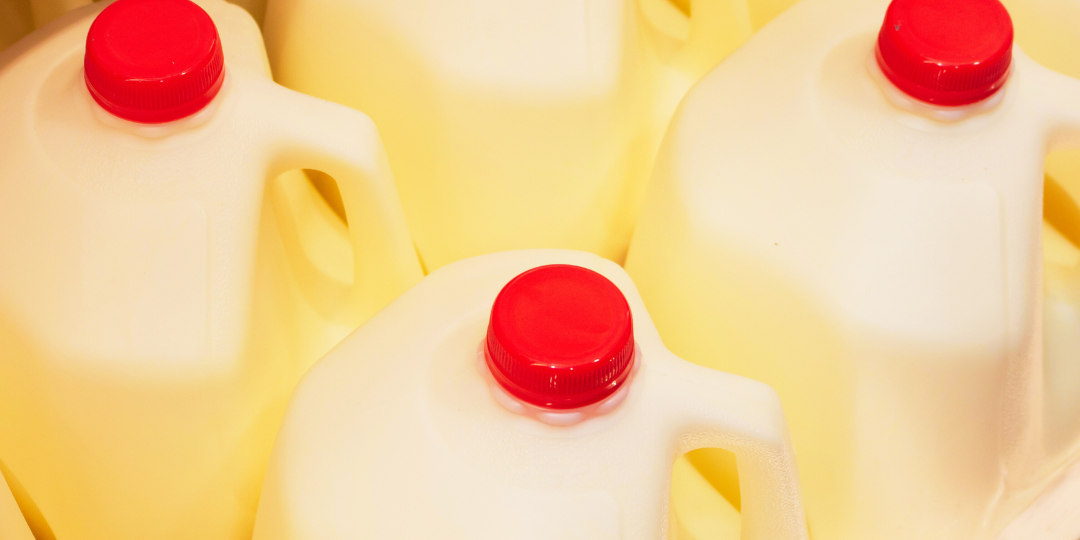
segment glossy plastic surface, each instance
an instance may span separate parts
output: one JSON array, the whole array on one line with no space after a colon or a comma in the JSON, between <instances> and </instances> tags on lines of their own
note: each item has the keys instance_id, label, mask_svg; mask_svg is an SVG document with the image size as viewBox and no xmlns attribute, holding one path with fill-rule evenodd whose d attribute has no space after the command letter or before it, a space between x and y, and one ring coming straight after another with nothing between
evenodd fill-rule
<instances>
[{"instance_id":1,"label":"glossy plastic surface","mask_svg":"<svg viewBox=\"0 0 1080 540\"><path fill-rule=\"evenodd\" d=\"M97 103L112 114L131 121L146 123L164 123L189 116L204 108L218 93L224 80L224 57L218 32L210 16L196 4L188 0L118 0L101 12L91 26L87 35L84 71L87 88Z\"/></svg>"},{"instance_id":2,"label":"glossy plastic surface","mask_svg":"<svg viewBox=\"0 0 1080 540\"><path fill-rule=\"evenodd\" d=\"M1002 87L1007 78L1012 57L1013 27L1008 12L998 0L895 0L888 8L878 36L877 61L884 74L903 91L917 99L938 105L951 106L967 105L987 98Z\"/></svg>"},{"instance_id":3,"label":"glossy plastic surface","mask_svg":"<svg viewBox=\"0 0 1080 540\"><path fill-rule=\"evenodd\" d=\"M624 383L631 370L634 356L633 322L628 304L619 289L600 274L580 267L565 265L549 265L524 272L506 284L494 302L485 343L487 365L500 385L514 396L537 406L558 409L573 409L596 403L608 397Z\"/></svg>"},{"instance_id":4,"label":"glossy plastic surface","mask_svg":"<svg viewBox=\"0 0 1080 540\"><path fill-rule=\"evenodd\" d=\"M307 368L360 323L422 277L375 126L361 113L285 89L270 81L258 28L244 10L221 1L199 1L217 26L225 56L226 81L215 99L199 113L175 122L153 125L125 121L101 109L88 93L82 71L84 47L91 21L106 6L100 4L65 14L8 51L18 51L0 71L0 229L0 407L0 457L26 490L20 501L41 510L33 530L51 529L59 539L170 540L249 538L261 479L286 398ZM320 170L336 180L349 223L347 228L315 197L277 176L300 169ZM319 251L329 237L346 243L347 274L325 274L307 250ZM344 236L323 234L319 226L343 228Z\"/></svg>"},{"instance_id":5,"label":"glossy plastic surface","mask_svg":"<svg viewBox=\"0 0 1080 540\"><path fill-rule=\"evenodd\" d=\"M936 116L942 108L894 101L894 87L877 69L873 49L888 3L862 0L804 0L773 21L689 93L669 128L626 265L669 347L683 358L771 384L783 400L799 462L809 522L816 536L830 539L991 538L1029 504L1078 453L1079 424L1048 420L1080 405L1080 393L1063 393L1047 385L1043 370L1054 370L1062 389L1076 362L1043 356L1044 340L1076 340L1043 324L1043 160L1050 149L1080 148L1080 83L1040 67L1014 47L1011 76L998 94L949 119Z\"/></svg>"},{"instance_id":6,"label":"glossy plastic surface","mask_svg":"<svg viewBox=\"0 0 1080 540\"><path fill-rule=\"evenodd\" d=\"M782 413L773 390L758 382L702 368L676 358L664 348L628 276L617 265L587 253L552 250L528 250L487 255L455 263L437 271L370 320L319 362L298 386L282 424L261 497L254 539L437 538L450 540L653 539L664 534L672 464L680 453L699 447L727 447L737 455L742 491L742 538L749 540L806 539L807 533ZM577 265L598 272L621 289L633 313L635 339L641 349L640 368L628 384L629 396L613 410L572 426L553 426L510 412L492 399L478 357L493 302L504 285L526 270L549 264Z\"/></svg>"}]
</instances>

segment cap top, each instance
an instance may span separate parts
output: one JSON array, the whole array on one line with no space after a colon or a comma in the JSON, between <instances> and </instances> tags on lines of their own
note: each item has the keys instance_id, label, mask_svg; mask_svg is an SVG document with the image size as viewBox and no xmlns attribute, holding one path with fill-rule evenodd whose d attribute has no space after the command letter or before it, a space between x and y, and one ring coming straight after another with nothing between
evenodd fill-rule
<instances>
[{"instance_id":1,"label":"cap top","mask_svg":"<svg viewBox=\"0 0 1080 540\"><path fill-rule=\"evenodd\" d=\"M1013 38L1013 28L1008 12L998 0L893 0L886 13L877 41L877 61L885 75L899 88L916 99L939 105L950 106L966 105L985 99L1001 88L1008 76Z\"/></svg>"},{"instance_id":2,"label":"cap top","mask_svg":"<svg viewBox=\"0 0 1080 540\"><path fill-rule=\"evenodd\" d=\"M100 13L91 26L87 36L84 68L86 84L95 101L112 114L128 120L144 123L161 123L179 119L198 112L216 96L224 80L224 62L220 39L213 21L203 9L189 0L118 0Z\"/></svg>"},{"instance_id":3,"label":"cap top","mask_svg":"<svg viewBox=\"0 0 1080 540\"><path fill-rule=\"evenodd\" d=\"M592 270L570 265L549 265L535 268L521 274L505 285L493 304L486 341L487 362L493 376L506 391L520 399L537 406L556 409L573 409L599 402L616 391L629 375L634 353L633 324L629 306L621 291L608 279Z\"/></svg>"}]
</instances>

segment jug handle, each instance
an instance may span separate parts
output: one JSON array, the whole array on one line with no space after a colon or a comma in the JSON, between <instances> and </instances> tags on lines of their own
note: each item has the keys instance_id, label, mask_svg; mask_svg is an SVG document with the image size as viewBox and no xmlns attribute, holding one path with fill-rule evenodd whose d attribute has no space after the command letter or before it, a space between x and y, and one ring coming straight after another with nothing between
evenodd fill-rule
<instances>
[{"instance_id":1,"label":"jug handle","mask_svg":"<svg viewBox=\"0 0 1080 540\"><path fill-rule=\"evenodd\" d=\"M1037 101L1046 106L1047 113L1046 124L1048 136L1046 143L1046 152L1065 149L1080 149L1080 80L1037 65L1028 58L1029 69L1033 72L1031 87L1037 92ZM1019 471L1021 476L1035 477L1038 467L1024 467L1023 463L1033 455L1038 456L1038 465L1043 465L1046 459L1052 459L1042 445L1041 427L1044 411L1041 398L1033 408L1019 413L1021 417L1026 416L1029 421L1023 424L1028 430L1027 437L1017 437L1022 441L1033 441L1026 444L1019 444L1009 449L1011 454L1006 457L1009 469ZM1080 433L1074 433L1072 456L1076 456L1076 444L1080 442ZM1076 185L1066 191L1076 193ZM1036 386L1044 392L1040 381ZM1066 235L1075 241L1075 235ZM1080 178L1072 178L1073 182L1080 181ZM1042 373L1041 368L1038 372L1041 379Z\"/></svg>"},{"instance_id":2,"label":"jug handle","mask_svg":"<svg viewBox=\"0 0 1080 540\"><path fill-rule=\"evenodd\" d=\"M312 168L330 175L336 182L348 221L348 234L353 260L353 279L337 321L352 329L419 281L423 274L418 255L408 233L404 215L382 142L373 122L364 114L352 109L273 85L276 96L272 113L277 119L275 147L268 171L268 178L275 178L287 171Z\"/></svg>"},{"instance_id":3,"label":"jug handle","mask_svg":"<svg viewBox=\"0 0 1080 540\"><path fill-rule=\"evenodd\" d=\"M780 400L775 391L766 384L739 376L706 368L672 356L654 363L663 382L658 386L665 395L657 401L674 405L666 424L675 428L678 441L677 455L697 448L722 448L735 454L739 477L742 523L741 540L807 540L808 534L795 458Z\"/></svg>"},{"instance_id":4,"label":"jug handle","mask_svg":"<svg viewBox=\"0 0 1080 540\"><path fill-rule=\"evenodd\" d=\"M698 79L750 38L754 31L750 15L749 0L688 0L690 16L682 14L671 0L638 0L643 17L660 32L683 43L668 61L686 74L691 82Z\"/></svg>"},{"instance_id":5,"label":"jug handle","mask_svg":"<svg viewBox=\"0 0 1080 540\"><path fill-rule=\"evenodd\" d=\"M1080 80L1040 67L1043 76L1049 79L1045 84L1041 84L1042 101L1050 106L1052 116L1049 123L1050 138L1048 142L1047 151L1065 148L1080 148Z\"/></svg>"}]
</instances>

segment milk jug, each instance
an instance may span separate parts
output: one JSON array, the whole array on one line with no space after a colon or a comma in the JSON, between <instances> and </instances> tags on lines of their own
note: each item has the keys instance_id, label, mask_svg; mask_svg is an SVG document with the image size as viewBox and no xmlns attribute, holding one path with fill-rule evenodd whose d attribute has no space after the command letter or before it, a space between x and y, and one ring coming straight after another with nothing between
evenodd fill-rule
<instances>
[{"instance_id":1,"label":"milk jug","mask_svg":"<svg viewBox=\"0 0 1080 540\"><path fill-rule=\"evenodd\" d=\"M0 0L0 53L34 28L29 3L25 0ZM4 63L2 57L0 57L0 64Z\"/></svg>"},{"instance_id":2,"label":"milk jug","mask_svg":"<svg viewBox=\"0 0 1080 540\"><path fill-rule=\"evenodd\" d=\"M653 103L654 42L667 35L650 22L668 17L685 22L685 41L667 36L664 60L674 71L699 74L713 65L752 32L746 0L697 0L688 19L666 0L569 0L514 2L491 0L345 0L274 0L268 3L264 31L276 80L293 89L354 107L371 115L382 133L414 240L428 271L458 259L488 252L526 247L582 249L619 261L624 256L655 138ZM650 18L643 17L643 6L650 6Z\"/></svg>"},{"instance_id":3,"label":"milk jug","mask_svg":"<svg viewBox=\"0 0 1080 540\"><path fill-rule=\"evenodd\" d=\"M258 540L359 538L530 539L622 539L663 537L672 462L678 454L697 447L723 447L737 454L742 490L742 539L807 539L796 471L778 398L765 384L688 364L665 350L628 276L619 267L592 254L560 250L527 250L479 256L441 268L362 326L313 367L294 393L277 439L261 497L254 538Z\"/></svg>"},{"instance_id":4,"label":"milk jug","mask_svg":"<svg viewBox=\"0 0 1080 540\"><path fill-rule=\"evenodd\" d=\"M7 540L35 540L5 480L4 476L0 475L0 538Z\"/></svg>"},{"instance_id":5,"label":"milk jug","mask_svg":"<svg viewBox=\"0 0 1080 540\"><path fill-rule=\"evenodd\" d=\"M31 528L50 528L59 539L249 539L261 481L278 422L292 388L308 366L357 325L422 277L376 128L363 114L279 87L269 79L257 26L243 10L218 0L123 0L73 11L23 40L24 50L0 70L0 251L0 457L25 489L19 505L41 510ZM318 248L317 210L276 177L300 168L320 171L335 179L347 214L348 276L323 273L306 251Z\"/></svg>"},{"instance_id":6,"label":"milk jug","mask_svg":"<svg viewBox=\"0 0 1080 540\"><path fill-rule=\"evenodd\" d=\"M1049 149L1080 146L1080 82L1046 70L1013 46L1009 14L995 0L805 0L778 17L699 83L687 96L670 124L626 265L668 346L684 359L770 383L784 402L800 467L809 527L817 539L988 538L1002 530L1076 454L1077 430L1054 432L1044 419L1043 340L1074 339L1047 326L1042 319L1043 156ZM1057 192L1053 204L1076 205L1070 194Z\"/></svg>"}]
</instances>

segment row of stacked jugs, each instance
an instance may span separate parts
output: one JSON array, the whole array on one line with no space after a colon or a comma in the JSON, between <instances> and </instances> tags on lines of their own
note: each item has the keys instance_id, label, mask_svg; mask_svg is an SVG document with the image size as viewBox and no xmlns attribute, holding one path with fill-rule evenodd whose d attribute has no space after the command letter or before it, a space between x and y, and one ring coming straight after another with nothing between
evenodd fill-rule
<instances>
[{"instance_id":1,"label":"row of stacked jugs","mask_svg":"<svg viewBox=\"0 0 1080 540\"><path fill-rule=\"evenodd\" d=\"M1079 0L529 0L271 0L239 7L221 0L114 0L78 7L62 0L0 1L0 190L0 473L0 537L9 540L655 539L872 540L1019 538L1037 528L1041 538L1075 539L1080 511L1030 513L1080 504L1080 261L1080 79L1080 22Z\"/></svg>"}]
</instances>

